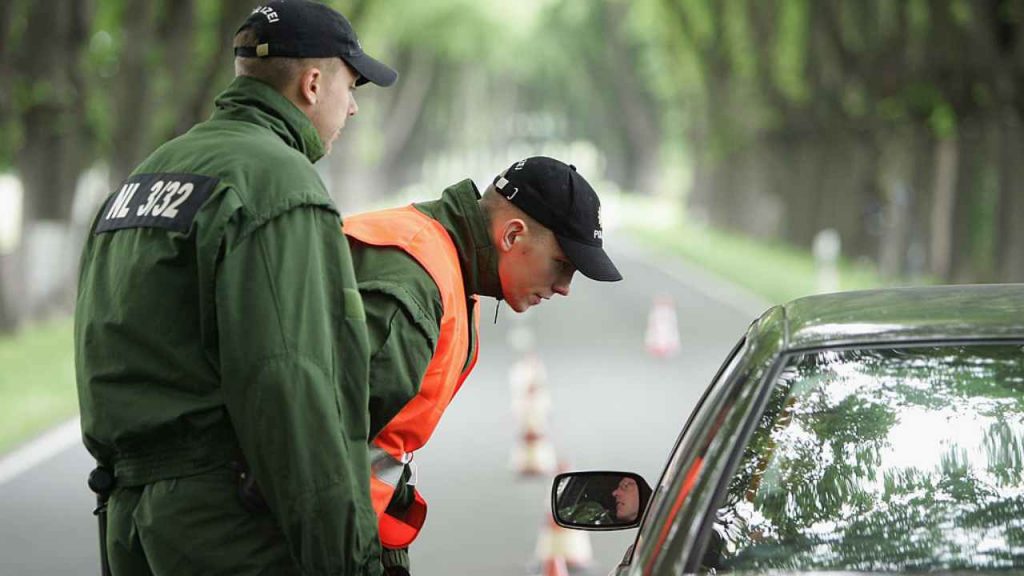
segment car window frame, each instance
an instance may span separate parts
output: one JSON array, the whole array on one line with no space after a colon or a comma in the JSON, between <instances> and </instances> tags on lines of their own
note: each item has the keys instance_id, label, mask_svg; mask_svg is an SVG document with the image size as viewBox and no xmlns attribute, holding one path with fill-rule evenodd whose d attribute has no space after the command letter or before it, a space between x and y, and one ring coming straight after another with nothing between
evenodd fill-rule
<instances>
[{"instance_id":1,"label":"car window frame","mask_svg":"<svg viewBox=\"0 0 1024 576\"><path fill-rule=\"evenodd\" d=\"M785 310L778 306L769 309L751 324L741 342L708 387L705 396L691 414L657 486L658 496L645 512L645 518L634 544L618 569L628 568L628 573L648 575L666 558L672 558L664 552L678 543L684 543L688 552L692 547L700 525L692 517L699 487L702 491L710 467L704 465L703 455L706 447L731 434L721 433L728 430L723 426L705 426L724 416L731 422L735 413L745 413L753 404L752 399L763 386L764 377L785 347ZM691 527L683 538L675 538L675 522L670 520L678 517L691 518L686 524ZM672 512L665 519L664 506L669 505L668 494L675 496ZM673 482L685 466L687 476ZM715 462L712 478L721 464ZM693 497L686 494L692 488ZM695 470L698 458L702 461Z\"/></svg>"},{"instance_id":2,"label":"car window frame","mask_svg":"<svg viewBox=\"0 0 1024 576\"><path fill-rule=\"evenodd\" d=\"M692 573L698 571L709 532L705 529L712 503L718 501L723 478L728 478L726 471L734 470L733 462L741 456L756 419L752 413L761 411L769 390L781 367L780 359L785 353L784 333L785 317L782 309L774 309L765 314L747 336L755 344L748 348L748 357L744 358L744 369L734 375L734 380L729 384L726 396L731 400L730 404L718 407L716 415L725 419L719 430L708 443L708 448L724 443L728 448L717 453L725 456L707 460L678 515L678 525L687 527L685 535L665 544L655 557L650 558L650 570L645 570L644 574L673 572L664 564L676 557L682 566L678 573Z\"/></svg>"},{"instance_id":3,"label":"car window frame","mask_svg":"<svg viewBox=\"0 0 1024 576\"><path fill-rule=\"evenodd\" d=\"M648 519L658 517L654 511L664 505L666 492L670 492L673 484L666 485L669 475L675 473L679 459L684 457L688 452L682 449L695 422L706 420L705 408L714 413L718 412L719 405L731 387L729 386L737 367L741 365L749 341L746 332L732 348L726 359L719 367L714 377L705 389L697 403L690 413L671 450L657 482L654 486L650 500L644 512L637 535L620 564L620 568L633 565L638 550L643 550L641 544L653 529L652 524Z\"/></svg>"},{"instance_id":4,"label":"car window frame","mask_svg":"<svg viewBox=\"0 0 1024 576\"><path fill-rule=\"evenodd\" d=\"M715 480L716 487L711 503L705 507L703 519L690 554L684 561L685 573L694 573L699 570L700 564L709 542L715 519L714 512L718 510L726 499L730 479L735 473L743 454L776 386L776 381L780 372L795 356L837 350L861 350L907 348L934 346L945 346L1018 345L1024 347L1024 338L977 338L901 340L873 343L846 343L830 346L810 346L780 351L762 384L759 396L753 405L753 409L746 417L744 428L730 452L727 465Z\"/></svg>"}]
</instances>

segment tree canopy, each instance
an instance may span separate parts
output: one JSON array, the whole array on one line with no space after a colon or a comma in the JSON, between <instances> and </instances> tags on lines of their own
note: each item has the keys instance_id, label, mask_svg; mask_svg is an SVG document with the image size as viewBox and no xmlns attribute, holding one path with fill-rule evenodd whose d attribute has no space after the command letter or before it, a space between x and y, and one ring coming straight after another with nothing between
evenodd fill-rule
<instances>
[{"instance_id":1,"label":"tree canopy","mask_svg":"<svg viewBox=\"0 0 1024 576\"><path fill-rule=\"evenodd\" d=\"M894 280L928 275L946 281L1024 281L1024 164L1017 161L1024 149L1024 0L631 0L484 2L465 0L336 0L330 3L349 17L369 52L398 68L401 80L391 89L363 88L358 95L361 111L322 170L343 212L408 186L463 170L497 171L517 156L585 144L595 157L593 180L611 182L627 193L678 196L689 218L738 233L809 247L819 230L838 230L846 256L870 260ZM231 35L255 4L252 0L52 0L8 0L0 20L0 171L16 171L26 188L23 221L69 222L77 182L90 165L107 165L112 188L155 146L210 115L213 99L232 77Z\"/></svg>"}]
</instances>

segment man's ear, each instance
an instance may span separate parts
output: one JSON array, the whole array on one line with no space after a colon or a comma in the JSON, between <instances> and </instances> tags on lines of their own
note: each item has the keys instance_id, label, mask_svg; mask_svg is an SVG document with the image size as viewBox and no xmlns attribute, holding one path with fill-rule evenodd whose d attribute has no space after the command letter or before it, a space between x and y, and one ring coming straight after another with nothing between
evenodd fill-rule
<instances>
[{"instance_id":1,"label":"man's ear","mask_svg":"<svg viewBox=\"0 0 1024 576\"><path fill-rule=\"evenodd\" d=\"M499 250L505 252L509 252L520 239L527 230L527 226L524 220L517 218L512 218L505 221L501 231L501 235L499 239Z\"/></svg>"},{"instance_id":2,"label":"man's ear","mask_svg":"<svg viewBox=\"0 0 1024 576\"><path fill-rule=\"evenodd\" d=\"M322 96L324 75L318 67L312 67L303 71L299 77L299 96L303 104L314 107Z\"/></svg>"}]
</instances>

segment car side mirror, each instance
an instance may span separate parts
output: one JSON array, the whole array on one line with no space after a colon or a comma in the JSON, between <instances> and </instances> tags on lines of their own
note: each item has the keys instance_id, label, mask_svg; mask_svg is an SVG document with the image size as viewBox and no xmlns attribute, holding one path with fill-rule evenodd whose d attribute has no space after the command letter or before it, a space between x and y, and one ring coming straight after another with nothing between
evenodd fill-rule
<instances>
[{"instance_id":1,"label":"car side mirror","mask_svg":"<svg viewBox=\"0 0 1024 576\"><path fill-rule=\"evenodd\" d=\"M552 489L552 513L557 524L567 528L590 530L620 530L639 526L644 511L650 499L651 488L640 475L629 472L602 472L588 471L558 474L554 479Z\"/></svg>"}]
</instances>

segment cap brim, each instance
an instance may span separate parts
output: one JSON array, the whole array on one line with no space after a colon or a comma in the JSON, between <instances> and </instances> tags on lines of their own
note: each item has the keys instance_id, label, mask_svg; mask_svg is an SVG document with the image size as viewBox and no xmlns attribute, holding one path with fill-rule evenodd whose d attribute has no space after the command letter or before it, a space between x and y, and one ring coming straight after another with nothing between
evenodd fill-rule
<instances>
[{"instance_id":1,"label":"cap brim","mask_svg":"<svg viewBox=\"0 0 1024 576\"><path fill-rule=\"evenodd\" d=\"M390 86L397 80L398 74L396 71L386 65L364 53L343 58L360 76L356 84L361 85L371 82L382 87L386 87Z\"/></svg>"},{"instance_id":2,"label":"cap brim","mask_svg":"<svg viewBox=\"0 0 1024 576\"><path fill-rule=\"evenodd\" d=\"M579 272L590 279L598 281L622 281L622 276L602 247L592 246L556 235L559 244L566 256Z\"/></svg>"}]
</instances>

